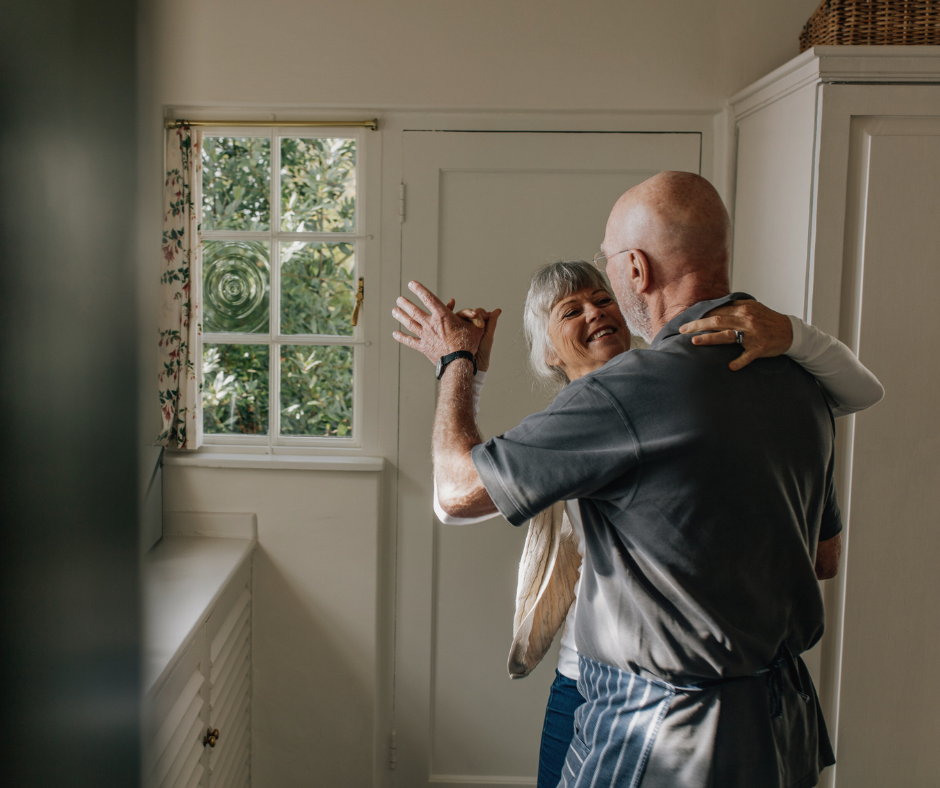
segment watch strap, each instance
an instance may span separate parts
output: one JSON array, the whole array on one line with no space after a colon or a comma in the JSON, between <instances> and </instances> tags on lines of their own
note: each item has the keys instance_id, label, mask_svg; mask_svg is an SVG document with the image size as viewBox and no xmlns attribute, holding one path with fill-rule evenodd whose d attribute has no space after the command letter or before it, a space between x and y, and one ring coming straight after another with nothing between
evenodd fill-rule
<instances>
[{"instance_id":1,"label":"watch strap","mask_svg":"<svg viewBox=\"0 0 940 788\"><path fill-rule=\"evenodd\" d=\"M438 361L437 370L437 380L441 378L448 364L460 358L465 358L472 361L474 370L474 376L477 372L477 364L474 354L465 350L459 350L444 356Z\"/></svg>"}]
</instances>

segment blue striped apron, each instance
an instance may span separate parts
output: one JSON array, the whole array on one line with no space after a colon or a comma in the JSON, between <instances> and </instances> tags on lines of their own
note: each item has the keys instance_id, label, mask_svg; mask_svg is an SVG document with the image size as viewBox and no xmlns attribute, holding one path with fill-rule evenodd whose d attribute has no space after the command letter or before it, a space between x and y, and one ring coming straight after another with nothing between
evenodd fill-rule
<instances>
[{"instance_id":1,"label":"blue striped apron","mask_svg":"<svg viewBox=\"0 0 940 788\"><path fill-rule=\"evenodd\" d=\"M675 688L666 683L644 678L580 655L580 676L577 687L587 701L575 711L575 734L567 755L559 788L636 788L657 733L675 692Z\"/></svg>"},{"instance_id":2,"label":"blue striped apron","mask_svg":"<svg viewBox=\"0 0 940 788\"><path fill-rule=\"evenodd\" d=\"M783 684L787 675L804 703L811 700L800 674L799 661L784 640L769 667L747 675L703 680L687 686L676 686L663 681L649 679L579 655L580 676L577 687L586 702L575 711L575 733L568 751L558 788L636 788L642 777L644 768L662 722L676 693L700 692L716 688L723 684L760 677L765 679L771 720L783 715ZM814 748L825 765L835 763L822 717L817 722L821 733ZM810 684L814 705L818 708L815 691Z\"/></svg>"}]
</instances>

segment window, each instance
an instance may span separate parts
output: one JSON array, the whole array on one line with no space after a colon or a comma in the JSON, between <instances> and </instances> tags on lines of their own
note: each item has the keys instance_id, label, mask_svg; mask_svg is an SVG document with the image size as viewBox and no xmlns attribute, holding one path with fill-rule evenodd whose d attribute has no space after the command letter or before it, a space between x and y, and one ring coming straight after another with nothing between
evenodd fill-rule
<instances>
[{"instance_id":1,"label":"window","mask_svg":"<svg viewBox=\"0 0 940 788\"><path fill-rule=\"evenodd\" d=\"M360 244L363 240L360 132L335 133L297 129L231 128L202 134L202 181L199 202L202 237L202 420L206 444L327 445L358 446L362 328L352 325L359 279Z\"/></svg>"}]
</instances>

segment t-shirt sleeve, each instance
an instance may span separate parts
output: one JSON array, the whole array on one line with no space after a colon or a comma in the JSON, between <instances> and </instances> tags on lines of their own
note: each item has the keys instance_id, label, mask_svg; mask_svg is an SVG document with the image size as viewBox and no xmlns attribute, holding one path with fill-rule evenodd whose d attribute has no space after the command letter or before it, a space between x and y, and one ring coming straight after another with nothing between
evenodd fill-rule
<instances>
[{"instance_id":1,"label":"t-shirt sleeve","mask_svg":"<svg viewBox=\"0 0 940 788\"><path fill-rule=\"evenodd\" d=\"M838 535L843 529L840 507L838 501L834 477L834 451L833 456L830 460L826 478L826 498L823 511L823 516L818 541L826 541Z\"/></svg>"},{"instance_id":2,"label":"t-shirt sleeve","mask_svg":"<svg viewBox=\"0 0 940 788\"><path fill-rule=\"evenodd\" d=\"M528 417L514 429L473 448L472 458L485 488L502 515L515 526L521 524L556 501L587 497L603 497L603 488L631 471L638 464L638 450L634 431L619 404L604 387L589 379L583 379L569 385L546 410ZM625 486L618 484L615 488L622 494Z\"/></svg>"}]
</instances>

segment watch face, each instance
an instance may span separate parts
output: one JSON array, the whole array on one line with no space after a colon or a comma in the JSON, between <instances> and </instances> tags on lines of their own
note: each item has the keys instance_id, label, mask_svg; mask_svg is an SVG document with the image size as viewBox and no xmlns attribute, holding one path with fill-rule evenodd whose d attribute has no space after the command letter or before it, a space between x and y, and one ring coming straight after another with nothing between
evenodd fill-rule
<instances>
[{"instance_id":1,"label":"watch face","mask_svg":"<svg viewBox=\"0 0 940 788\"><path fill-rule=\"evenodd\" d=\"M442 364L442 359L439 359L436 364L436 375L437 379L440 379L445 365Z\"/></svg>"}]
</instances>

